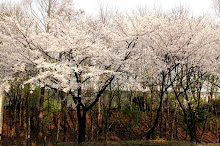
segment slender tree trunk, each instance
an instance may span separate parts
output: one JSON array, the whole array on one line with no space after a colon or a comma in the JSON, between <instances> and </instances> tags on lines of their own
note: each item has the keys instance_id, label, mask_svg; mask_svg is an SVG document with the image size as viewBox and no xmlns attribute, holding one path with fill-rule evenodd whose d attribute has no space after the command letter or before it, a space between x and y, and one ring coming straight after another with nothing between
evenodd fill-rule
<instances>
[{"instance_id":1,"label":"slender tree trunk","mask_svg":"<svg viewBox=\"0 0 220 146\"><path fill-rule=\"evenodd\" d=\"M93 117L92 110L90 110L90 121L91 119L90 124L91 135L89 136L91 136L90 139L93 140L94 138L94 132L93 121Z\"/></svg>"},{"instance_id":2,"label":"slender tree trunk","mask_svg":"<svg viewBox=\"0 0 220 146\"><path fill-rule=\"evenodd\" d=\"M145 96L146 94L147 93L143 92L144 104L144 108L145 120L145 124L147 121L147 101Z\"/></svg>"},{"instance_id":3,"label":"slender tree trunk","mask_svg":"<svg viewBox=\"0 0 220 146\"><path fill-rule=\"evenodd\" d=\"M109 127L109 118L111 107L112 101L114 97L114 91L112 91L111 87L111 83L110 85L110 97L108 106L106 116L107 114L106 118L106 122L105 120L106 124L106 126L105 133L106 135L105 138L107 142Z\"/></svg>"},{"instance_id":4,"label":"slender tree trunk","mask_svg":"<svg viewBox=\"0 0 220 146\"><path fill-rule=\"evenodd\" d=\"M150 115L150 127L151 127L153 119L153 112L154 98L154 88L152 85L151 92L151 102Z\"/></svg>"},{"instance_id":5,"label":"slender tree trunk","mask_svg":"<svg viewBox=\"0 0 220 146\"><path fill-rule=\"evenodd\" d=\"M98 126L97 124L98 128L98 130L101 124L102 119L101 112L101 98L99 98L98 103ZM99 133L99 132L98 131L98 133Z\"/></svg>"},{"instance_id":6,"label":"slender tree trunk","mask_svg":"<svg viewBox=\"0 0 220 146\"><path fill-rule=\"evenodd\" d=\"M59 140L60 128L60 114L57 121L57 130L56 141L58 144Z\"/></svg>"},{"instance_id":7,"label":"slender tree trunk","mask_svg":"<svg viewBox=\"0 0 220 146\"><path fill-rule=\"evenodd\" d=\"M67 119L66 115L67 109L67 100L64 98L66 97L65 92L61 91L60 95L61 93L61 100L62 100L61 104L62 108L61 106L62 118L63 122L62 126L64 130L64 133L63 142L66 142L66 125Z\"/></svg>"},{"instance_id":8,"label":"slender tree trunk","mask_svg":"<svg viewBox=\"0 0 220 146\"><path fill-rule=\"evenodd\" d=\"M134 90L133 92L131 88L130 95L130 111L134 110L132 108L133 104L134 92ZM128 95L129 95L129 94L128 93Z\"/></svg>"},{"instance_id":9,"label":"slender tree trunk","mask_svg":"<svg viewBox=\"0 0 220 146\"><path fill-rule=\"evenodd\" d=\"M219 130L219 122L217 122L216 125L216 143L219 143L220 138L218 132L219 134L218 128ZM217 112L216 110L216 117L218 117Z\"/></svg>"},{"instance_id":10,"label":"slender tree trunk","mask_svg":"<svg viewBox=\"0 0 220 146\"><path fill-rule=\"evenodd\" d=\"M121 92L119 88L118 87L118 92L117 90L118 96L117 95L118 100L118 104L117 102L118 108L117 106L119 112L121 109L121 93L119 92Z\"/></svg>"},{"instance_id":11,"label":"slender tree trunk","mask_svg":"<svg viewBox=\"0 0 220 146\"><path fill-rule=\"evenodd\" d=\"M43 112L44 108L43 107L44 101L45 91L45 87L41 87L40 92L39 107L38 122L38 131L39 129L38 133L39 139L41 142L43 138L43 122L42 124L43 120Z\"/></svg>"},{"instance_id":12,"label":"slender tree trunk","mask_svg":"<svg viewBox=\"0 0 220 146\"><path fill-rule=\"evenodd\" d=\"M206 116L205 121L203 126L203 130L200 138L200 143L201 143L205 132L206 126L208 120L208 116Z\"/></svg>"},{"instance_id":13,"label":"slender tree trunk","mask_svg":"<svg viewBox=\"0 0 220 146\"><path fill-rule=\"evenodd\" d=\"M177 111L177 101L175 101L174 105L175 103L174 107L175 105L174 110L174 114L173 119L171 123L171 127L170 136L170 140L173 140L174 134L174 125L177 114L176 115Z\"/></svg>"},{"instance_id":14,"label":"slender tree trunk","mask_svg":"<svg viewBox=\"0 0 220 146\"><path fill-rule=\"evenodd\" d=\"M194 139L194 134L192 130L189 130L190 140L190 142L193 142L195 138Z\"/></svg>"},{"instance_id":15,"label":"slender tree trunk","mask_svg":"<svg viewBox=\"0 0 220 146\"><path fill-rule=\"evenodd\" d=\"M17 101L17 95L15 95L14 98L15 101L14 104L15 102L14 107L14 112L13 123L12 128L13 126L12 131L13 135L12 133L13 137L13 139L15 142L16 145L15 137L16 139L16 133L17 135L16 131L16 127L17 115L17 103L18 99Z\"/></svg>"},{"instance_id":16,"label":"slender tree trunk","mask_svg":"<svg viewBox=\"0 0 220 146\"><path fill-rule=\"evenodd\" d=\"M2 133L3 121L4 107L4 94L3 90L0 89L0 142L2 138Z\"/></svg>"},{"instance_id":17,"label":"slender tree trunk","mask_svg":"<svg viewBox=\"0 0 220 146\"><path fill-rule=\"evenodd\" d=\"M22 114L23 118L21 119L23 119L22 123L23 127L23 132L25 137L24 146L26 144L27 146L26 141L27 143L27 135L26 137L27 133L27 121L26 123L27 112L26 107L27 109L26 104L26 95L25 91L23 92L24 98L23 111L23 116ZM26 88L22 89L22 90L26 90L24 89Z\"/></svg>"},{"instance_id":18,"label":"slender tree trunk","mask_svg":"<svg viewBox=\"0 0 220 146\"><path fill-rule=\"evenodd\" d=\"M29 90L29 85L27 85L26 88L26 98L25 96L26 100L26 127L27 125L26 130L26 145L29 146L31 145L30 138L31 137L30 132L31 128L30 130L30 110L29 99L30 95Z\"/></svg>"},{"instance_id":19,"label":"slender tree trunk","mask_svg":"<svg viewBox=\"0 0 220 146\"><path fill-rule=\"evenodd\" d=\"M176 114L175 122L176 120L175 124L176 122L175 126L176 125L175 135L177 140L178 140L178 122L179 118L178 120L178 114ZM176 110L178 110L176 112L178 113L179 112L178 109L179 111L178 106Z\"/></svg>"},{"instance_id":20,"label":"slender tree trunk","mask_svg":"<svg viewBox=\"0 0 220 146\"><path fill-rule=\"evenodd\" d=\"M167 128L169 125L169 120L170 122L169 117L170 117L169 112L170 111L169 108L169 94L167 90L166 93L167 98L166 103L166 109L167 111L165 119L165 136L167 139L167 134L168 136L167 131L168 131Z\"/></svg>"},{"instance_id":21,"label":"slender tree trunk","mask_svg":"<svg viewBox=\"0 0 220 146\"><path fill-rule=\"evenodd\" d=\"M22 94L21 92L20 104L19 102L20 107L19 112L19 124L21 128L22 125L22 113L23 99Z\"/></svg>"},{"instance_id":22,"label":"slender tree trunk","mask_svg":"<svg viewBox=\"0 0 220 146\"><path fill-rule=\"evenodd\" d=\"M160 114L160 123L159 127L160 131L160 138L164 137L163 136L162 125L163 127L163 118L164 108L162 105ZM162 104L163 105L163 101L162 99ZM165 124L166 124L166 123L165 122Z\"/></svg>"},{"instance_id":23,"label":"slender tree trunk","mask_svg":"<svg viewBox=\"0 0 220 146\"><path fill-rule=\"evenodd\" d=\"M162 74L163 78L162 79L162 84L160 94L160 101L159 106L157 110L156 118L153 124L153 125L147 133L146 135L146 139L149 140L151 135L154 131L158 123L160 112L162 107L164 92L165 94L164 90L165 76L166 75Z\"/></svg>"},{"instance_id":24,"label":"slender tree trunk","mask_svg":"<svg viewBox=\"0 0 220 146\"><path fill-rule=\"evenodd\" d=\"M24 127L24 122L23 121L25 112L24 114L24 103L25 105L24 98L24 89L21 89L21 96L20 109L20 126L23 127Z\"/></svg>"},{"instance_id":25,"label":"slender tree trunk","mask_svg":"<svg viewBox=\"0 0 220 146\"><path fill-rule=\"evenodd\" d=\"M160 97L160 104L158 110L157 108L157 113L156 118L153 124L153 125L147 133L146 139L149 140L151 135L154 131L158 123L159 118L160 116L159 115L161 114L159 114L161 110L162 104L162 97Z\"/></svg>"}]
</instances>

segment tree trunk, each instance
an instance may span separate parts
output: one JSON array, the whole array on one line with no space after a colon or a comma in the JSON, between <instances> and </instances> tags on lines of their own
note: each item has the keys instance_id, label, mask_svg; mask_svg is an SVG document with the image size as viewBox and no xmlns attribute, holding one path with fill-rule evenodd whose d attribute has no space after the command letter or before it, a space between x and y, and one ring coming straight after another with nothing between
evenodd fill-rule
<instances>
[{"instance_id":1,"label":"tree trunk","mask_svg":"<svg viewBox=\"0 0 220 146\"><path fill-rule=\"evenodd\" d=\"M133 102L134 94L134 90L133 92L131 88L131 90L130 93L131 91L130 96L130 111L134 110L132 109L133 107ZM129 97L129 93L128 91L128 95Z\"/></svg>"},{"instance_id":2,"label":"tree trunk","mask_svg":"<svg viewBox=\"0 0 220 146\"><path fill-rule=\"evenodd\" d=\"M21 94L20 102L19 105L20 105L19 109L20 107L19 112L19 126L22 127L22 111L23 101L22 92Z\"/></svg>"},{"instance_id":3,"label":"tree trunk","mask_svg":"<svg viewBox=\"0 0 220 146\"><path fill-rule=\"evenodd\" d=\"M190 142L193 142L194 140L194 134L192 130L189 130L190 140Z\"/></svg>"},{"instance_id":4,"label":"tree trunk","mask_svg":"<svg viewBox=\"0 0 220 146\"><path fill-rule=\"evenodd\" d=\"M162 105L160 115L160 123L159 127L160 131L160 138L164 137L163 136L163 129L162 131L163 123L163 117L164 109ZM163 100L162 103L163 105ZM165 124L166 124L166 123L165 122Z\"/></svg>"},{"instance_id":5,"label":"tree trunk","mask_svg":"<svg viewBox=\"0 0 220 146\"><path fill-rule=\"evenodd\" d=\"M12 123L13 121L12 129L12 131L13 135L12 133L13 139L14 140L15 140L17 133L16 127L17 117L17 100L18 102L17 97L19 95L14 95L14 99L15 101L13 106L14 108L14 113L13 117L14 115L13 119ZM15 143L16 145L16 140Z\"/></svg>"},{"instance_id":6,"label":"tree trunk","mask_svg":"<svg viewBox=\"0 0 220 146\"><path fill-rule=\"evenodd\" d=\"M219 122L217 122L216 125L216 143L219 143L220 138L218 132L219 134L218 128L219 130ZM217 110L216 113L216 117L218 117L217 114Z\"/></svg>"},{"instance_id":7,"label":"tree trunk","mask_svg":"<svg viewBox=\"0 0 220 146\"><path fill-rule=\"evenodd\" d=\"M79 126L78 131L78 144L83 143L81 142L85 142L86 127L86 114L83 110L83 115L81 116L80 106L78 104L77 108L77 112L78 122L78 128Z\"/></svg>"},{"instance_id":8,"label":"tree trunk","mask_svg":"<svg viewBox=\"0 0 220 146\"><path fill-rule=\"evenodd\" d=\"M87 107L82 103L82 89L80 85L78 88L78 96L76 97L71 91L69 92L72 97L74 102L77 106L76 105L77 110L78 128L78 144L79 144L85 141L86 127L86 112L87 112L97 103L99 99L106 89L110 83L111 83L115 76L111 76L111 77L107 79L105 83L99 91L97 95L96 96L95 100ZM78 83L82 83L81 80L81 75L76 73L75 74L77 82ZM81 112L81 107L82 109L82 115Z\"/></svg>"},{"instance_id":9,"label":"tree trunk","mask_svg":"<svg viewBox=\"0 0 220 146\"><path fill-rule=\"evenodd\" d=\"M65 92L62 91L60 92L61 96L60 94L61 98L61 106L62 120L63 121L62 124L62 128L64 129L64 133L63 142L66 142L66 126L67 118L66 114L67 110L67 100L65 99L66 95Z\"/></svg>"},{"instance_id":10,"label":"tree trunk","mask_svg":"<svg viewBox=\"0 0 220 146\"><path fill-rule=\"evenodd\" d=\"M57 144L59 141L60 127L60 114L57 121L58 122L57 127L57 131L56 140Z\"/></svg>"},{"instance_id":11,"label":"tree trunk","mask_svg":"<svg viewBox=\"0 0 220 146\"><path fill-rule=\"evenodd\" d=\"M162 106L162 101L164 92L162 91L161 90L160 100L160 104L158 110L157 108L157 113L156 118L153 124L153 125L147 133L146 139L149 140L151 135L154 131L158 123L159 117L160 114L159 114L161 110Z\"/></svg>"},{"instance_id":12,"label":"tree trunk","mask_svg":"<svg viewBox=\"0 0 220 146\"><path fill-rule=\"evenodd\" d=\"M154 131L158 123L159 118L161 109L162 107L164 93L165 93L164 89L165 77L166 77L163 73L162 75L162 82L160 94L160 101L159 106L157 110L157 113L156 118L153 124L153 125L147 133L146 135L146 139L149 140L151 135Z\"/></svg>"},{"instance_id":13,"label":"tree trunk","mask_svg":"<svg viewBox=\"0 0 220 146\"><path fill-rule=\"evenodd\" d=\"M147 105L148 107L146 98L145 94L146 96L145 92L143 92L144 103L144 107L145 121L146 124L147 120Z\"/></svg>"},{"instance_id":14,"label":"tree trunk","mask_svg":"<svg viewBox=\"0 0 220 146\"><path fill-rule=\"evenodd\" d=\"M170 140L173 140L174 130L174 125L176 117L177 113L176 115L177 111L177 101L175 101L175 106L174 104L175 108L174 106L175 110L174 108L174 114L173 119L171 123L171 127L170 136Z\"/></svg>"},{"instance_id":15,"label":"tree trunk","mask_svg":"<svg viewBox=\"0 0 220 146\"><path fill-rule=\"evenodd\" d=\"M178 139L178 122L179 118L178 120L178 115L177 113L176 116L175 120L176 124L175 123L176 127L175 134L177 141ZM176 112L178 113L178 112L178 106L176 110L177 110Z\"/></svg>"},{"instance_id":16,"label":"tree trunk","mask_svg":"<svg viewBox=\"0 0 220 146\"><path fill-rule=\"evenodd\" d=\"M167 135L168 128L167 128L169 124L169 120L170 122L169 117L170 117L169 112L170 111L169 108L169 94L167 90L166 93L167 98L166 103L166 109L167 111L165 119L165 137L167 138L168 133Z\"/></svg>"},{"instance_id":17,"label":"tree trunk","mask_svg":"<svg viewBox=\"0 0 220 146\"><path fill-rule=\"evenodd\" d=\"M154 88L152 85L151 92L151 101L150 114L150 127L152 125L153 117L153 111L154 97Z\"/></svg>"},{"instance_id":18,"label":"tree trunk","mask_svg":"<svg viewBox=\"0 0 220 146\"><path fill-rule=\"evenodd\" d=\"M154 131L158 123L159 117L160 114L159 114L161 110L162 104L162 96L160 99L160 104L158 110L157 108L157 113L156 118L153 124L153 125L147 133L146 139L149 140L151 135Z\"/></svg>"},{"instance_id":19,"label":"tree trunk","mask_svg":"<svg viewBox=\"0 0 220 146\"><path fill-rule=\"evenodd\" d=\"M90 129L91 131L90 140L93 140L94 138L94 134L93 121L93 117L92 110L90 110Z\"/></svg>"},{"instance_id":20,"label":"tree trunk","mask_svg":"<svg viewBox=\"0 0 220 146\"><path fill-rule=\"evenodd\" d=\"M0 140L1 142L2 131L3 121L3 117L4 103L4 94L2 90L0 88Z\"/></svg>"},{"instance_id":21,"label":"tree trunk","mask_svg":"<svg viewBox=\"0 0 220 146\"><path fill-rule=\"evenodd\" d=\"M106 122L105 120L106 125L105 128L106 126L105 130L105 134L106 134L105 138L106 142L108 138L109 124L109 119L111 118L109 118L111 107L112 101L114 97L114 92L116 91L112 91L111 84L110 85L110 97L108 106L106 116L107 114L106 118Z\"/></svg>"},{"instance_id":22,"label":"tree trunk","mask_svg":"<svg viewBox=\"0 0 220 146\"><path fill-rule=\"evenodd\" d=\"M203 130L200 138L200 143L201 143L205 132L206 126L208 120L208 116L206 116L205 121L203 126Z\"/></svg>"},{"instance_id":23,"label":"tree trunk","mask_svg":"<svg viewBox=\"0 0 220 146\"><path fill-rule=\"evenodd\" d=\"M29 89L29 85L27 85L25 91L26 89L26 127L27 125L26 130L26 145L29 146L31 145L30 138L31 137L30 132L31 128L30 130L30 111L29 98L30 94Z\"/></svg>"},{"instance_id":24,"label":"tree trunk","mask_svg":"<svg viewBox=\"0 0 220 146\"><path fill-rule=\"evenodd\" d=\"M102 121L101 108L101 98L99 98L98 103L98 126L97 124L98 129L99 129L101 125ZM98 130L98 134L99 134L99 130Z\"/></svg>"},{"instance_id":25,"label":"tree trunk","mask_svg":"<svg viewBox=\"0 0 220 146\"><path fill-rule=\"evenodd\" d=\"M86 123L85 125L86 121L85 117L81 117L83 118L80 120L78 120L79 124L79 130L78 139L78 143L86 142L85 141L85 137Z\"/></svg>"},{"instance_id":26,"label":"tree trunk","mask_svg":"<svg viewBox=\"0 0 220 146\"><path fill-rule=\"evenodd\" d=\"M45 91L45 87L41 87L40 92L39 108L38 121L38 131L39 129L38 133L39 139L41 142L43 138L43 122L42 124L43 118L43 109L44 99Z\"/></svg>"}]
</instances>

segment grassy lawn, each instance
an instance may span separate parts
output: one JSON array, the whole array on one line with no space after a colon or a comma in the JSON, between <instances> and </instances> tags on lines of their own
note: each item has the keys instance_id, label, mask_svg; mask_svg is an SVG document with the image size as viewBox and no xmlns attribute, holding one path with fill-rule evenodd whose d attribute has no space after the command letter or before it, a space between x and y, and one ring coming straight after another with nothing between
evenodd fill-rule
<instances>
[{"instance_id":1,"label":"grassy lawn","mask_svg":"<svg viewBox=\"0 0 220 146\"><path fill-rule=\"evenodd\" d=\"M114 142L110 141L106 142L86 142L80 145L83 146L118 146L116 145L125 146L131 146L135 145L144 146L194 146L197 144L193 143L192 143L184 141L174 141L158 140L142 140L138 141L124 141ZM56 145L59 146L70 146L75 145L77 144L71 143L63 143L61 144Z\"/></svg>"}]
</instances>

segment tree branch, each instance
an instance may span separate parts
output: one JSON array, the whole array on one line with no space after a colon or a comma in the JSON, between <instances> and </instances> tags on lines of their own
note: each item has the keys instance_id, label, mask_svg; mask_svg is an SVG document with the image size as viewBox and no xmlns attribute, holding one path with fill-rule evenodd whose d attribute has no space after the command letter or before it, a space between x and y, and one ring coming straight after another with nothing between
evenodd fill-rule
<instances>
[{"instance_id":1,"label":"tree branch","mask_svg":"<svg viewBox=\"0 0 220 146\"><path fill-rule=\"evenodd\" d=\"M106 81L104 85L103 85L101 89L98 93L95 100L85 109L85 113L86 112L92 108L98 101L98 100L103 93L111 82L112 82L115 76L114 75L112 76L107 80Z\"/></svg>"}]
</instances>

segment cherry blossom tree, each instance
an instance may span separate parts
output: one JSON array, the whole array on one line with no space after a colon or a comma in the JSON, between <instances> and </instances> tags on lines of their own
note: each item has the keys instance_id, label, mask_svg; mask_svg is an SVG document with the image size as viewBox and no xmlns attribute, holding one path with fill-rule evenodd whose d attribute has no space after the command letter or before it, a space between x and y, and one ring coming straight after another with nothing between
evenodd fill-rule
<instances>
[{"instance_id":1,"label":"cherry blossom tree","mask_svg":"<svg viewBox=\"0 0 220 146\"><path fill-rule=\"evenodd\" d=\"M161 14L156 16L153 20L157 22L152 24L157 29L144 37L144 43L149 49L145 56L149 56L149 50L152 52L151 61L149 62L154 68L155 74L159 75L159 80L158 85L161 86L160 91L160 103L157 111L157 115L153 125L147 133L147 139L149 139L155 128L158 122L159 116L160 111L162 106L162 102L164 94L169 88L178 83L178 77L191 79L190 72L198 69L205 74L206 72L219 73L219 51L218 30L211 28L211 22L206 17L192 18L184 11L179 11L179 13L175 12L168 15ZM191 140L193 141L195 137L193 134L194 129L192 127L188 126L190 132ZM186 72L188 74L180 75L181 72ZM179 102L180 106L183 104ZM188 86L186 90L188 90L189 88Z\"/></svg>"},{"instance_id":2,"label":"cherry blossom tree","mask_svg":"<svg viewBox=\"0 0 220 146\"><path fill-rule=\"evenodd\" d=\"M96 103L107 87L117 75L119 75L129 71L129 66L135 61L130 61L137 59L136 55L140 55L138 49L136 46L137 36L126 34L123 30L130 25L125 20L121 22L116 19L116 23L112 26L101 23L97 20L93 20L83 15L76 15L71 21L59 16L47 20L50 27L50 32L37 32L34 19L25 19L19 23L14 17L1 17L5 21L1 21L1 34L2 46L1 53L5 53L9 54L1 60L8 63L8 68L18 71L26 71L37 67L37 73L34 74L30 72L30 79L24 83L30 83L33 88L40 80L41 86L46 86L57 90L61 90L70 94L72 97L76 105L79 128L79 134L78 139L79 143L85 141L86 114ZM87 89L88 83L95 84L99 79L100 87L96 87L97 93L91 104L87 105L82 96L82 90ZM100 76L102 80L100 82Z\"/></svg>"}]
</instances>

